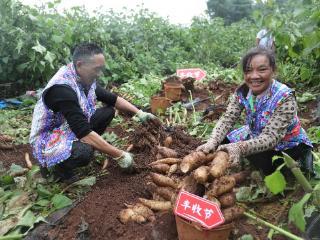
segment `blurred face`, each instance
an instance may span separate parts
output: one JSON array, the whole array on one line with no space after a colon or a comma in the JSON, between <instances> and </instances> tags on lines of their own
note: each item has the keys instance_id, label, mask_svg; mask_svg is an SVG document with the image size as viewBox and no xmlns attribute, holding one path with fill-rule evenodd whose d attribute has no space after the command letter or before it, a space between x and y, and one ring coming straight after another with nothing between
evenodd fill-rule
<instances>
[{"instance_id":1,"label":"blurred face","mask_svg":"<svg viewBox=\"0 0 320 240\"><path fill-rule=\"evenodd\" d=\"M93 82L97 78L102 75L102 71L104 70L105 66L105 58L103 54L97 54L85 60L77 61L76 63L77 71L81 80L82 83L88 86L90 86Z\"/></svg>"},{"instance_id":2,"label":"blurred face","mask_svg":"<svg viewBox=\"0 0 320 240\"><path fill-rule=\"evenodd\" d=\"M264 92L269 87L272 82L272 78L274 72L271 67L268 58L264 55L255 55L251 60L248 65L244 74L244 78L247 85L252 91L254 95L258 95Z\"/></svg>"}]
</instances>

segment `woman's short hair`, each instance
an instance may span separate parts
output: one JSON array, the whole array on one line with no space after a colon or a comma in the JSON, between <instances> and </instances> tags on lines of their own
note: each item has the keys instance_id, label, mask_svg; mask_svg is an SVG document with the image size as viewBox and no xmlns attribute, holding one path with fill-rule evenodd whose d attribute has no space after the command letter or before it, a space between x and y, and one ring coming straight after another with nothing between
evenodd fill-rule
<instances>
[{"instance_id":1,"label":"woman's short hair","mask_svg":"<svg viewBox=\"0 0 320 240\"><path fill-rule=\"evenodd\" d=\"M250 49L243 57L241 61L242 69L243 73L246 73L248 68L250 65L252 58L256 56L257 55L263 55L267 57L269 61L269 64L273 71L277 70L276 69L276 63L275 56L273 51L265 48L257 47L253 47L255 48Z\"/></svg>"}]
</instances>

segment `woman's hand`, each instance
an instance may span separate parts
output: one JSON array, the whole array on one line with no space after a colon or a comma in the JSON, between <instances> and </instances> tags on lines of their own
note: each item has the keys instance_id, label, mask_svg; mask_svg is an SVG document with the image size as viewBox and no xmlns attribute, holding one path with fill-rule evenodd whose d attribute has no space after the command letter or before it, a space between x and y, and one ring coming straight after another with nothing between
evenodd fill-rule
<instances>
[{"instance_id":1,"label":"woman's hand","mask_svg":"<svg viewBox=\"0 0 320 240\"><path fill-rule=\"evenodd\" d=\"M207 143L204 144L199 146L196 150L197 151L201 151L205 153L209 153L211 150L212 152L215 151L219 144L213 139L209 139L207 142Z\"/></svg>"},{"instance_id":2,"label":"woman's hand","mask_svg":"<svg viewBox=\"0 0 320 240\"><path fill-rule=\"evenodd\" d=\"M217 150L218 151L224 151L228 153L229 155L229 159L231 166L238 166L240 163L240 158L242 154L240 143L240 142L236 143L232 143L220 145Z\"/></svg>"}]
</instances>

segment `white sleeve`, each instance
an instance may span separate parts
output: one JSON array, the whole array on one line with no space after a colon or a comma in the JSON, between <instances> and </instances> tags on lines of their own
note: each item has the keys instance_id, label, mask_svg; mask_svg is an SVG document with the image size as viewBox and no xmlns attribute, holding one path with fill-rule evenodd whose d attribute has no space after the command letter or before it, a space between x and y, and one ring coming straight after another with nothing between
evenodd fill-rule
<instances>
[{"instance_id":1,"label":"white sleeve","mask_svg":"<svg viewBox=\"0 0 320 240\"><path fill-rule=\"evenodd\" d=\"M257 38L261 39L265 34L263 29L261 30L257 33L256 39Z\"/></svg>"}]
</instances>

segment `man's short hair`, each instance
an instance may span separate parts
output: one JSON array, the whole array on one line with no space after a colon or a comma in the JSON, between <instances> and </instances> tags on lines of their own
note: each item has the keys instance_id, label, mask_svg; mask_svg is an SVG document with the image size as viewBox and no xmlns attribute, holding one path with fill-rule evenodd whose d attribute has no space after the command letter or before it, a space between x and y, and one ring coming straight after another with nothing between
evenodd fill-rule
<instances>
[{"instance_id":1,"label":"man's short hair","mask_svg":"<svg viewBox=\"0 0 320 240\"><path fill-rule=\"evenodd\" d=\"M81 43L77 45L74 50L73 53L72 59L74 64L76 64L77 61L82 60L86 61L89 58L97 54L103 54L103 51L101 47L94 43Z\"/></svg>"}]
</instances>

